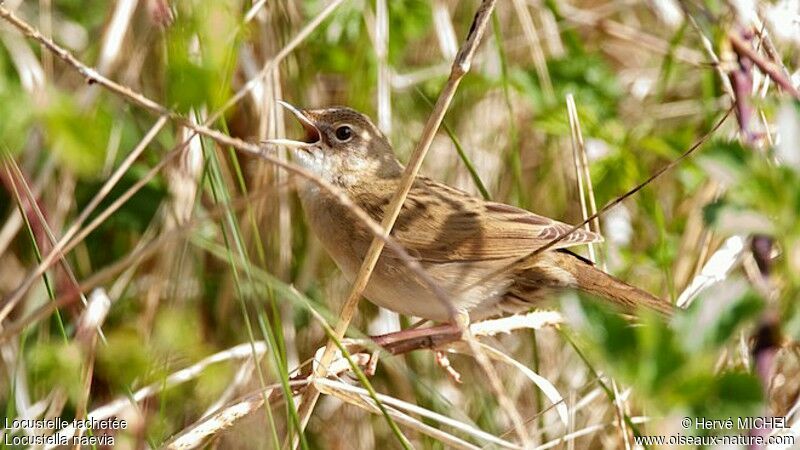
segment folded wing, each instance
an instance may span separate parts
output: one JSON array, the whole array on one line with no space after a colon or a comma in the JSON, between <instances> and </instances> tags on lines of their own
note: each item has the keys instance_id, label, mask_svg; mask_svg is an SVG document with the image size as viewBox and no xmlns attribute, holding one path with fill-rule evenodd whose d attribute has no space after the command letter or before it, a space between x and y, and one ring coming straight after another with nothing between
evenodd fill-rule
<instances>
[{"instance_id":1,"label":"folded wing","mask_svg":"<svg viewBox=\"0 0 800 450\"><path fill-rule=\"evenodd\" d=\"M530 253L571 230L572 226L505 204L489 202L426 178L420 177L412 188L391 234L414 256L423 262L438 263L516 258ZM377 220L381 219L395 189L372 190L390 193L383 198L374 198L370 192L355 195L355 201ZM579 228L551 248L556 249L602 241L601 236Z\"/></svg>"}]
</instances>

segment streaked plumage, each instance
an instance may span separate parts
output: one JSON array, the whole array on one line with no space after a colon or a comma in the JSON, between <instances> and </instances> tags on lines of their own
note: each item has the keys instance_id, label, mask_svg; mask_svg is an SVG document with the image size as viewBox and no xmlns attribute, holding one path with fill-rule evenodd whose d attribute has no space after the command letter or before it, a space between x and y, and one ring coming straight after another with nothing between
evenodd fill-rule
<instances>
[{"instance_id":1,"label":"streaked plumage","mask_svg":"<svg viewBox=\"0 0 800 450\"><path fill-rule=\"evenodd\" d=\"M528 254L571 229L569 225L502 203L489 202L425 177L418 177L410 191L391 234L448 294L455 308L474 319L531 308L555 290L573 287L604 297L630 312L641 305L669 315L670 305L601 271L582 258L565 249L572 246L602 241L597 234L583 230L576 231L531 261L512 265L500 274L487 280L487 276ZM308 168L346 191L353 201L379 223L399 184L403 171L387 140L367 117L348 107L307 111L293 110L307 131L306 142L280 140L275 142L294 147L296 159ZM311 228L347 278L353 281L373 236L349 210L311 183L305 182L299 186L300 197ZM381 257L365 291L365 297L379 305L404 314L440 321L449 320L448 310L388 247Z\"/></svg>"}]
</instances>

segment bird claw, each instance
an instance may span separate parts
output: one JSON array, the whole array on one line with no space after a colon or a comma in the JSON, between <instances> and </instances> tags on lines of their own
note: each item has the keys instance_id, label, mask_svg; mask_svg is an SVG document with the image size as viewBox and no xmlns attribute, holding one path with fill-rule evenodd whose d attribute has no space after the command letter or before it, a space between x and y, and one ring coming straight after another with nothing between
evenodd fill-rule
<instances>
[{"instance_id":1,"label":"bird claw","mask_svg":"<svg viewBox=\"0 0 800 450\"><path fill-rule=\"evenodd\" d=\"M343 346L349 350L352 363L359 367L365 368L365 372L369 377L375 372L377 361L377 357L376 353L370 354L362 352L352 353L349 349L352 348L361 349L360 344L363 341L346 339L342 341ZM339 349L336 349L333 357L325 372L329 376L337 376L346 373L353 372L351 364ZM325 351L325 347L321 347L316 351L312 366L312 373L319 373L319 364Z\"/></svg>"},{"instance_id":2,"label":"bird claw","mask_svg":"<svg viewBox=\"0 0 800 450\"><path fill-rule=\"evenodd\" d=\"M435 351L435 360L438 365L457 383L461 384L461 374L452 367L450 363L449 359L443 351Z\"/></svg>"},{"instance_id":3,"label":"bird claw","mask_svg":"<svg viewBox=\"0 0 800 450\"><path fill-rule=\"evenodd\" d=\"M371 377L375 375L379 359L380 350L374 350L370 355L369 359L364 370L364 372L367 377Z\"/></svg>"}]
</instances>

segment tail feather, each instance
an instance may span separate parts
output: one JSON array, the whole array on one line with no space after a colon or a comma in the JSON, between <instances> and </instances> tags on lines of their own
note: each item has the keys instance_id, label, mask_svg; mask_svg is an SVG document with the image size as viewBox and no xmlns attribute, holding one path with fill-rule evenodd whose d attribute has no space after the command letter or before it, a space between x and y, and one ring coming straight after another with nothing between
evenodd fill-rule
<instances>
[{"instance_id":1,"label":"tail feather","mask_svg":"<svg viewBox=\"0 0 800 450\"><path fill-rule=\"evenodd\" d=\"M613 276L608 274L570 252L563 252L559 258L560 266L574 277L577 289L602 297L609 300L627 312L633 312L642 307L655 311L664 316L671 316L675 309L673 305L643 290L628 284Z\"/></svg>"},{"instance_id":2,"label":"tail feather","mask_svg":"<svg viewBox=\"0 0 800 450\"><path fill-rule=\"evenodd\" d=\"M513 282L505 296L509 301L507 307L521 307L526 304L537 303L551 296L552 292L568 288L574 288L604 298L617 307L627 313L635 313L642 308L650 309L666 317L672 316L675 309L673 305L643 290L628 284L595 267L592 262L568 250L561 249L542 253L539 257L519 267Z\"/></svg>"}]
</instances>

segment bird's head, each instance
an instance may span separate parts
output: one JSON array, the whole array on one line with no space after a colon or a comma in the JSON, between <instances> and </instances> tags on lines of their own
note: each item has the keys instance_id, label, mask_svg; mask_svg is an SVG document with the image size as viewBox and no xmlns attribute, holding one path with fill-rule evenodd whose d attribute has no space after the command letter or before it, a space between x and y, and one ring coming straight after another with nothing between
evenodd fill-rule
<instances>
[{"instance_id":1,"label":"bird's head","mask_svg":"<svg viewBox=\"0 0 800 450\"><path fill-rule=\"evenodd\" d=\"M293 114L303 127L305 134L303 140L275 139L266 141L267 144L281 145L290 148L296 161L309 170L328 181L345 187L379 177L384 178L399 176L402 170L386 137L372 122L366 115L347 107L334 107L306 110L300 109L280 100L279 103Z\"/></svg>"}]
</instances>

